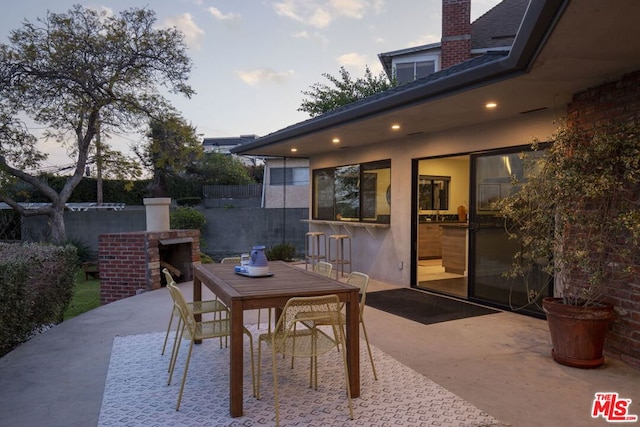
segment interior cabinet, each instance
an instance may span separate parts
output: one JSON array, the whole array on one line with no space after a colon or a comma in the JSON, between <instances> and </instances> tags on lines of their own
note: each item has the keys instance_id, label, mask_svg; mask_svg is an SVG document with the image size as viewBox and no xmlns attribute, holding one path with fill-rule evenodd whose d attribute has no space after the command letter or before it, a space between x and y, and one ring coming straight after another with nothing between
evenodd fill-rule
<instances>
[{"instance_id":1,"label":"interior cabinet","mask_svg":"<svg viewBox=\"0 0 640 427\"><path fill-rule=\"evenodd\" d=\"M467 227L458 225L448 225L442 227L442 264L446 272L464 275L466 271L466 253L467 231Z\"/></svg>"},{"instance_id":2,"label":"interior cabinet","mask_svg":"<svg viewBox=\"0 0 640 427\"><path fill-rule=\"evenodd\" d=\"M438 259L442 257L441 238L442 230L439 224L420 223L418 233L418 255L419 259Z\"/></svg>"}]
</instances>

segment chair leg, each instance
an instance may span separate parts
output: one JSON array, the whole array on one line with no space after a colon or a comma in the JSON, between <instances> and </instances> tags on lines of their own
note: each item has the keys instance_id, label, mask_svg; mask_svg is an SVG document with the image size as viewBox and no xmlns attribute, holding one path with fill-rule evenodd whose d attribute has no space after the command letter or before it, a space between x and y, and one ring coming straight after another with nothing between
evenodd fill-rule
<instances>
[{"instance_id":1,"label":"chair leg","mask_svg":"<svg viewBox=\"0 0 640 427\"><path fill-rule=\"evenodd\" d=\"M169 322L162 349L161 354L162 355L164 355L166 348L166 346L168 339L172 324L175 313L175 306L174 306L171 313Z\"/></svg>"},{"instance_id":2,"label":"chair leg","mask_svg":"<svg viewBox=\"0 0 640 427\"><path fill-rule=\"evenodd\" d=\"M371 350L368 338L368 336L364 322L361 322L362 327L363 329L365 340L367 347L370 360L374 376L374 379L377 380L377 375Z\"/></svg>"},{"instance_id":3,"label":"chair leg","mask_svg":"<svg viewBox=\"0 0 640 427\"><path fill-rule=\"evenodd\" d=\"M184 386L186 381L187 374L193 347L193 343L195 342L191 338L190 343L189 350L186 361L183 374L181 385L180 389L177 403L176 410L177 412L179 410L183 393Z\"/></svg>"},{"instance_id":4,"label":"chair leg","mask_svg":"<svg viewBox=\"0 0 640 427\"><path fill-rule=\"evenodd\" d=\"M272 343L272 369L274 389L274 397L276 417L276 426L279 426L279 402L278 389L277 366L275 344L276 343Z\"/></svg>"},{"instance_id":5,"label":"chair leg","mask_svg":"<svg viewBox=\"0 0 640 427\"><path fill-rule=\"evenodd\" d=\"M174 339L172 349L172 355L170 359L170 362L168 371L170 371L173 363L173 355L175 354L177 346L179 342L179 337L178 339L179 331L183 331L182 326L182 319L178 317L178 321L176 329L174 335Z\"/></svg>"},{"instance_id":6,"label":"chair leg","mask_svg":"<svg viewBox=\"0 0 640 427\"><path fill-rule=\"evenodd\" d=\"M346 350L346 341L345 336L342 330L342 328L338 328L338 332L340 335L340 340L342 345L345 350L340 352L342 356L344 368L345 382L347 391L349 412L350 414L350 419L354 419L353 409L350 386Z\"/></svg>"},{"instance_id":7,"label":"chair leg","mask_svg":"<svg viewBox=\"0 0 640 427\"><path fill-rule=\"evenodd\" d=\"M250 351L251 366L252 382L252 388L253 396L256 397L256 389L255 368L254 351L253 344L253 340L252 336L248 330L245 330L245 334L249 337Z\"/></svg>"},{"instance_id":8,"label":"chair leg","mask_svg":"<svg viewBox=\"0 0 640 427\"><path fill-rule=\"evenodd\" d=\"M178 338L174 342L174 351L172 351L172 355L170 363L169 371L169 375L167 385L170 385L171 383L174 370L180 348L180 344L182 340L183 334L184 329L185 325L182 325Z\"/></svg>"}]
</instances>

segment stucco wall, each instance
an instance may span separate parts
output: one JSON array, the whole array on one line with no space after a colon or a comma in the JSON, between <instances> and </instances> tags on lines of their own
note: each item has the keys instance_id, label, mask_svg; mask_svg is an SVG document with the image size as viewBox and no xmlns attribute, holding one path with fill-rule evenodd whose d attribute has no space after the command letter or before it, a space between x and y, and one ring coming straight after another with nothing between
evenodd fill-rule
<instances>
[{"instance_id":1,"label":"stucco wall","mask_svg":"<svg viewBox=\"0 0 640 427\"><path fill-rule=\"evenodd\" d=\"M363 148L350 148L347 158L344 151L315 156L310 159L310 170L327 167L391 159L391 223L388 229L377 229L373 236L363 228L353 229L353 269L365 272L375 279L404 286L410 286L411 247L412 243L411 228L412 178L412 163L416 159L448 155L465 154L498 148L527 145L536 137L542 140L547 139L557 127L557 120L566 114L563 109L558 111L547 110L525 115L515 114L512 120L486 122L481 125L432 134L401 138L397 142L374 145ZM346 231L335 229L325 225L312 224L311 228L329 234Z\"/></svg>"},{"instance_id":2,"label":"stucco wall","mask_svg":"<svg viewBox=\"0 0 640 427\"><path fill-rule=\"evenodd\" d=\"M308 213L307 209L266 209L247 207L237 208L209 208L203 210L207 221L206 228L202 235L204 240L203 252L216 257L247 252L255 245L273 246L284 242L294 245L298 254L304 253L304 237L308 227L301 220L307 218ZM89 245L97 255L99 234L147 230L144 206L138 207L128 207L122 211L103 211L65 212L65 224L68 238L75 238ZM45 217L32 217L23 219L22 230L23 239L36 240L47 235Z\"/></svg>"}]
</instances>

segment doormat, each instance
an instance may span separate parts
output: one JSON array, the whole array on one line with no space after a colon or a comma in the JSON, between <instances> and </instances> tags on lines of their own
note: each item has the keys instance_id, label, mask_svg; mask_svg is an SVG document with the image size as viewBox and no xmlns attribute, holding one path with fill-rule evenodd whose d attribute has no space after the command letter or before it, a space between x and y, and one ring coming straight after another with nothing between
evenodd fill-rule
<instances>
[{"instance_id":1,"label":"doormat","mask_svg":"<svg viewBox=\"0 0 640 427\"><path fill-rule=\"evenodd\" d=\"M494 309L431 294L407 288L396 289L367 293L366 305L404 318L424 324L431 324L496 313L500 311Z\"/></svg>"}]
</instances>

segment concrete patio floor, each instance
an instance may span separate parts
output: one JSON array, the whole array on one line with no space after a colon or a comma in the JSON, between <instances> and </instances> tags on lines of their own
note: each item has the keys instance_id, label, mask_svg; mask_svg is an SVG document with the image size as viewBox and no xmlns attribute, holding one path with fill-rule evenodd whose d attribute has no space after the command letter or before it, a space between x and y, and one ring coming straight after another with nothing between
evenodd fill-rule
<instances>
[{"instance_id":1,"label":"concrete patio floor","mask_svg":"<svg viewBox=\"0 0 640 427\"><path fill-rule=\"evenodd\" d=\"M506 312L430 325L423 325L368 307L365 316L371 343L399 361L417 371L509 426L601 426L609 424L602 418L592 419L591 412L595 392L617 392L621 398L632 399L629 413L640 416L640 372L609 356L604 366L594 370L580 370L556 364L550 357L551 346L545 321ZM98 421L113 340L116 336L165 331L172 303L168 291L164 288L103 306L62 323L35 337L0 359L0 426L96 426ZM388 284L370 281L369 292L394 287ZM186 296L191 297L191 282L179 284ZM247 323L257 322L256 311L245 316Z\"/></svg>"}]
</instances>

